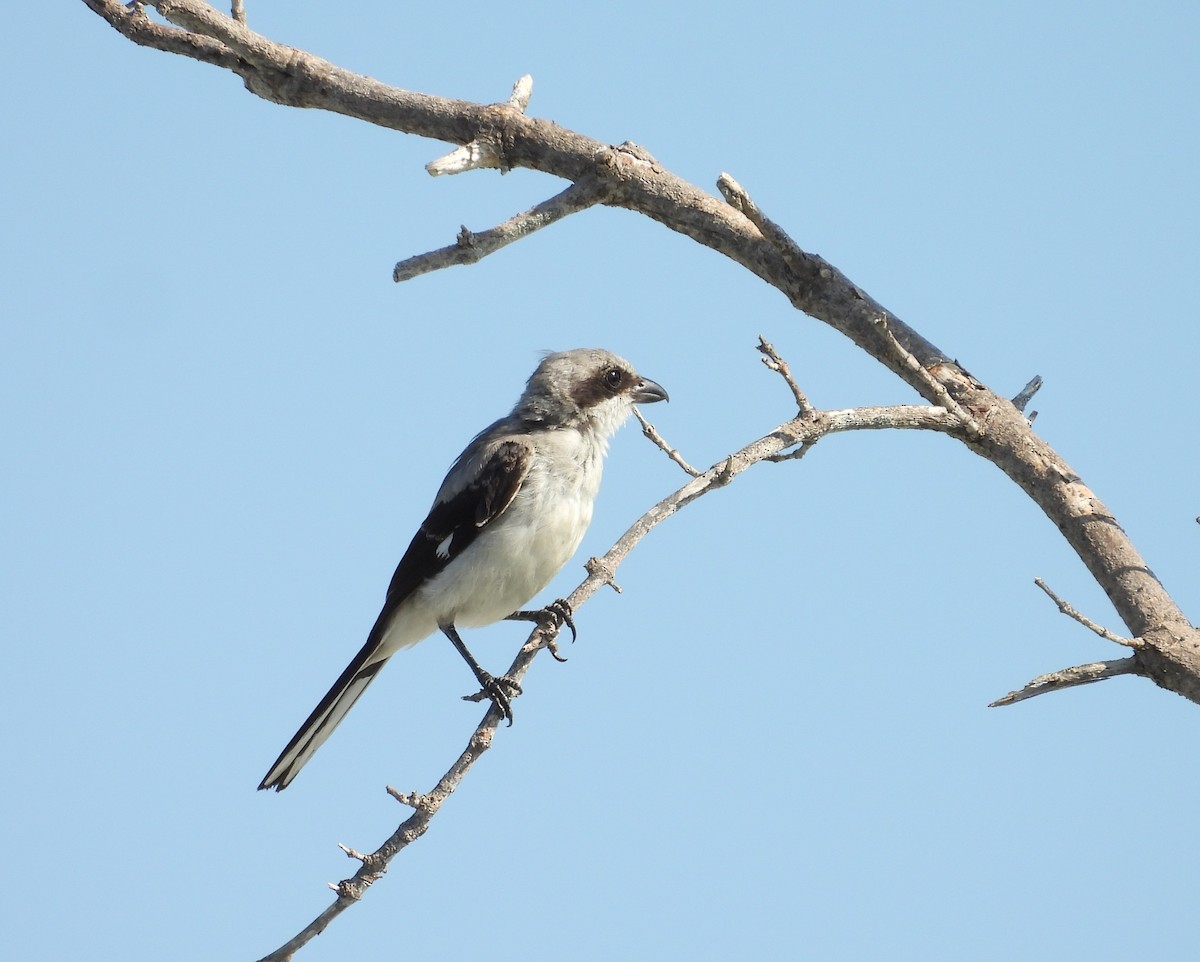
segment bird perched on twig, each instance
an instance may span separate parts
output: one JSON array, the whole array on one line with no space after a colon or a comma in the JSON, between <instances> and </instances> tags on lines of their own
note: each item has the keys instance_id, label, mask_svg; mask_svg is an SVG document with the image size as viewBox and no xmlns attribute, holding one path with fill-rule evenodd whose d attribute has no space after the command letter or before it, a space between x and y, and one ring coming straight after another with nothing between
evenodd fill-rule
<instances>
[{"instance_id":1,"label":"bird perched on twig","mask_svg":"<svg viewBox=\"0 0 1200 962\"><path fill-rule=\"evenodd\" d=\"M382 609L364 645L285 748L258 788L283 790L336 727L392 655L441 629L467 662L486 695L511 723L511 697L520 692L515 682L486 673L463 643L456 628L484 626L505 618L538 621L549 618L574 630L569 607L561 600L542 610L525 611L520 608L549 583L575 552L591 520L609 439L631 414L633 405L669 399L661 385L640 376L627 361L601 349L579 349L547 355L534 371L513 411L478 434L452 465L427 516L395 570Z\"/></svg>"}]
</instances>

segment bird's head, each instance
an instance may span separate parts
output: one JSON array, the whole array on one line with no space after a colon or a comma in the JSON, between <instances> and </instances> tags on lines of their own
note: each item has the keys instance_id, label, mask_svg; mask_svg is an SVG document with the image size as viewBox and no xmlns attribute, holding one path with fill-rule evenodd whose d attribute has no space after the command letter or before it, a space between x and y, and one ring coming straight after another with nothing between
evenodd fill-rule
<instances>
[{"instance_id":1,"label":"bird's head","mask_svg":"<svg viewBox=\"0 0 1200 962\"><path fill-rule=\"evenodd\" d=\"M657 383L641 376L628 361L603 349L583 348L546 355L530 378L514 413L524 421L549 427L591 427L605 437L609 436L628 418L634 404L668 400L667 392Z\"/></svg>"}]
</instances>

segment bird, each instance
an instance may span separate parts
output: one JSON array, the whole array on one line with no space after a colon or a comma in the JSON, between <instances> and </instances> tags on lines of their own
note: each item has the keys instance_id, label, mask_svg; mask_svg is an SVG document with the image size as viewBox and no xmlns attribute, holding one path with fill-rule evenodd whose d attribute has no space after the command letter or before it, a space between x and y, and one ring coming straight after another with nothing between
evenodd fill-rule
<instances>
[{"instance_id":1,"label":"bird","mask_svg":"<svg viewBox=\"0 0 1200 962\"><path fill-rule=\"evenodd\" d=\"M257 788L284 790L350 710L392 655L441 630L469 665L482 689L477 697L489 698L511 725L511 697L521 692L515 681L486 673L463 643L457 628L485 626L506 619L549 621L575 629L569 605L560 600L538 611L521 610L572 558L590 524L610 438L632 413L633 405L670 400L663 386L638 374L629 362L603 349L585 348L544 355L511 412L477 434L450 467L428 513L397 566L378 616L363 646L277 758Z\"/></svg>"}]
</instances>

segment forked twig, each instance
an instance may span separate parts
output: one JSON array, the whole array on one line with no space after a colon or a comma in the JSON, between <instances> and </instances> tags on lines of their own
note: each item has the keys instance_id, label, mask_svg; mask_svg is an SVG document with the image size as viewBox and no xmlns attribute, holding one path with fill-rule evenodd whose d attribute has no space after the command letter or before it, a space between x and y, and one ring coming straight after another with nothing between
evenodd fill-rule
<instances>
[{"instance_id":1,"label":"forked twig","mask_svg":"<svg viewBox=\"0 0 1200 962\"><path fill-rule=\"evenodd\" d=\"M653 443L693 478L698 477L703 473L687 462L678 451L670 446L662 437L654 426L645 417L635 405L633 412L641 426L643 435Z\"/></svg>"},{"instance_id":2,"label":"forked twig","mask_svg":"<svg viewBox=\"0 0 1200 962\"><path fill-rule=\"evenodd\" d=\"M1021 689L1010 693L990 703L989 707L1007 706L1046 693L1100 681L1123 674L1139 674L1139 668L1136 656L1129 656L1125 658L1076 666L1035 677ZM1144 646L1141 638L1128 638L1114 633L1088 618L1058 596L1040 577L1034 582L1055 604L1060 612L1106 640L1135 650Z\"/></svg>"},{"instance_id":3,"label":"forked twig","mask_svg":"<svg viewBox=\"0 0 1200 962\"><path fill-rule=\"evenodd\" d=\"M795 380L786 361L780 356L773 345L760 334L758 349L763 356L762 360L764 365L781 376L791 391L796 402L800 415L807 415L813 412L813 408L806 395Z\"/></svg>"}]
</instances>

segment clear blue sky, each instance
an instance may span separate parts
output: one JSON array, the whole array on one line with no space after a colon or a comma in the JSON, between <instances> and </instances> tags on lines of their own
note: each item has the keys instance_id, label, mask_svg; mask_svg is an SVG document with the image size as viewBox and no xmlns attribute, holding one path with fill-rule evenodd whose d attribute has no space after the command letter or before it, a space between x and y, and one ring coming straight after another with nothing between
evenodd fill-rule
<instances>
[{"instance_id":1,"label":"clear blue sky","mask_svg":"<svg viewBox=\"0 0 1200 962\"><path fill-rule=\"evenodd\" d=\"M383 788L428 789L463 745L482 710L458 701L472 679L449 646L436 638L397 658L287 793L255 792L265 768L364 639L394 566L450 461L474 432L511 405L541 350L597 344L621 353L670 390L672 403L650 409L662 433L703 466L790 416L789 396L752 349L758 333L774 341L820 407L913 401L909 389L743 270L642 218L606 209L574 217L481 263L393 286L391 264L525 209L563 186L530 171L429 179L422 166L447 148L327 114L270 106L212 67L131 46L79 3L14 5L0 41L4 74L2 175L0 625L4 643L4 951L13 959L254 959L278 945L330 901L324 885L354 870L335 843L372 850L404 815ZM1038 575L1098 622L1123 627L1049 522L993 468L940 436L832 437L799 465L762 466L658 529L619 573L624 595L602 594L582 611L568 665L538 659L509 730L389 875L299 957L303 961L488 956L491 960L1177 958L1194 951L1200 708L1128 677L997 711L985 704L1043 671L1124 654L1061 616L1032 583ZM530 111L607 142L635 141L706 189L729 170L771 216L1000 392L1043 375L1037 427L1108 504L1185 610L1199 611L1195 387L1197 353L1199 9L1194 3L611 5L302 4L248 0L252 28L398 86L476 101L500 101L523 72L536 81ZM682 481L674 467L629 428L615 442L597 516L578 558L546 592L561 596L639 513ZM486 666L506 666L523 632L501 624L468 639Z\"/></svg>"}]
</instances>

